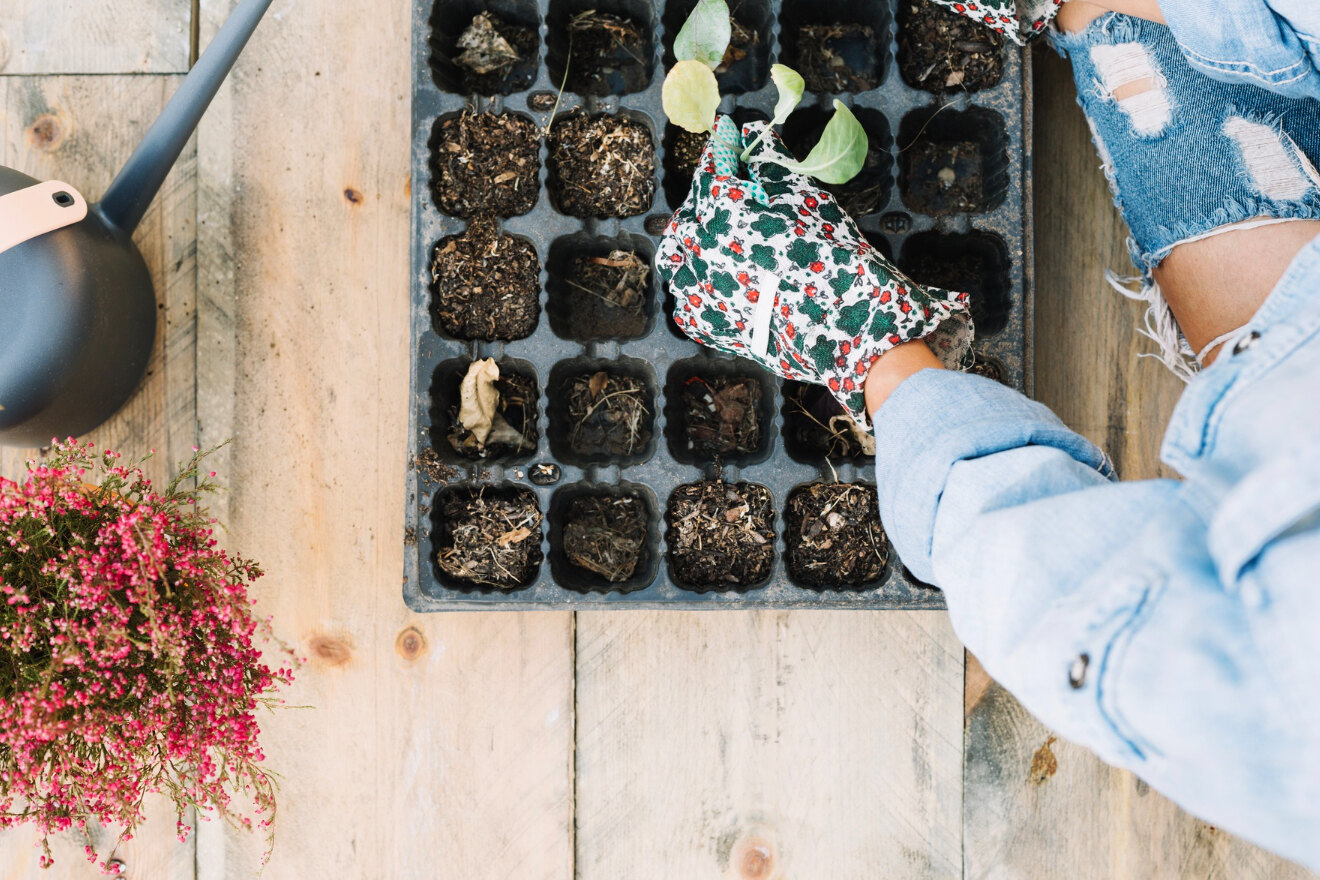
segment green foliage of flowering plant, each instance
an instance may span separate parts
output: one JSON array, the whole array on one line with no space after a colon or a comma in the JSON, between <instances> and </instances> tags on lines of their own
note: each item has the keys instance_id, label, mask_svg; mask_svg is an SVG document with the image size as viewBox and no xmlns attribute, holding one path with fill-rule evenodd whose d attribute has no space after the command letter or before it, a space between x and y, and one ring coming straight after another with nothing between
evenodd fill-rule
<instances>
[{"instance_id":1,"label":"green foliage of flowering plant","mask_svg":"<svg viewBox=\"0 0 1320 880\"><path fill-rule=\"evenodd\" d=\"M180 839L191 830L183 820L188 809L213 810L239 828L270 827L275 811L275 782L261 766L256 709L277 705L276 686L291 683L295 661L289 648L275 642L269 623L255 618L247 586L262 574L255 563L219 550L200 496L216 488L201 472L202 453L195 454L163 492L156 491L139 466L122 466L119 454L70 441L55 444L43 462L30 462L24 482L0 478L0 829L33 822L42 836L42 866L52 864L48 835L97 822L121 826L121 840L130 838L142 816L145 795L163 793L177 810ZM259 640L273 642L286 661L275 670L263 662ZM87 835L88 860L100 858Z\"/></svg>"},{"instance_id":2,"label":"green foliage of flowering plant","mask_svg":"<svg viewBox=\"0 0 1320 880\"><path fill-rule=\"evenodd\" d=\"M674 40L675 64L668 72L662 88L662 101L666 114L675 125L695 133L713 133L719 101L718 83L714 71L722 61L732 33L727 0L699 0ZM836 99L836 111L827 124L820 139L803 161L783 163L790 170L811 176L830 184L844 184L860 171L865 161L868 144L866 132L850 111ZM798 105L805 90L804 79L795 71L781 63L771 67L771 77L779 93L770 126L781 125ZM745 162L760 138L743 149L740 158Z\"/></svg>"}]
</instances>

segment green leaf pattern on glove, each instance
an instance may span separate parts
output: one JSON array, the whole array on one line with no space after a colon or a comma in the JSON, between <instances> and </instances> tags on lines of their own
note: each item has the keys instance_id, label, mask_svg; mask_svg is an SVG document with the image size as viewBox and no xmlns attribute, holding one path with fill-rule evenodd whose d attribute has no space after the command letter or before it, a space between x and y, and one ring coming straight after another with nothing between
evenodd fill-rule
<instances>
[{"instance_id":1,"label":"green leaf pattern on glove","mask_svg":"<svg viewBox=\"0 0 1320 880\"><path fill-rule=\"evenodd\" d=\"M1019 45L1023 45L1032 37L1042 32L1057 13L1064 0L975 0L971 3L964 0L934 0L940 5L980 23L1009 38Z\"/></svg>"},{"instance_id":2,"label":"green leaf pattern on glove","mask_svg":"<svg viewBox=\"0 0 1320 880\"><path fill-rule=\"evenodd\" d=\"M972 332L966 294L916 285L879 254L829 194L779 164L788 154L775 134L764 138L748 159L749 180L738 177L737 155L720 157L719 151L737 146L727 130L733 122L722 116L697 168L691 192L671 221L656 256L657 268L675 296L674 322L698 343L748 358L786 378L828 385L836 399L861 423L868 423L861 386L873 361L896 344L924 337L949 366L959 366L969 351ZM736 141L751 143L763 130L764 123L749 123Z\"/></svg>"}]
</instances>

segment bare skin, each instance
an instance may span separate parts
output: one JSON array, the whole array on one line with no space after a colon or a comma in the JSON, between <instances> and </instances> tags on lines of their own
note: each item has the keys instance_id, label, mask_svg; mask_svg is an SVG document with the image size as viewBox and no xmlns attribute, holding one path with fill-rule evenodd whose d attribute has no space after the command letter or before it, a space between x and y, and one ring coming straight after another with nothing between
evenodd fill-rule
<instances>
[{"instance_id":1,"label":"bare skin","mask_svg":"<svg viewBox=\"0 0 1320 880\"><path fill-rule=\"evenodd\" d=\"M1174 248L1153 274L1178 323L1193 350L1198 352L1215 338L1249 322L1299 251L1320 234L1320 221L1297 220L1249 229L1228 231ZM896 346L875 362L868 374L864 390L868 412L874 413L906 378L923 369L943 367L921 340ZM1105 4L1070 0L1060 10L1055 23L1066 32L1081 31L1103 12L1112 11L1163 22L1156 0L1106 0ZM1209 366L1218 354L1217 350L1207 354L1204 365Z\"/></svg>"}]
</instances>

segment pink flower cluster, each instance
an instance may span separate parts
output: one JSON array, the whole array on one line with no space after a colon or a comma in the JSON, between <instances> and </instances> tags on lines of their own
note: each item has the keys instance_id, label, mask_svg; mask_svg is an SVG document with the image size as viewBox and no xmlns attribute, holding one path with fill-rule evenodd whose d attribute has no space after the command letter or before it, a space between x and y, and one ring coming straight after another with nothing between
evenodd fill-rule
<instances>
[{"instance_id":1,"label":"pink flower cluster","mask_svg":"<svg viewBox=\"0 0 1320 880\"><path fill-rule=\"evenodd\" d=\"M121 465L117 454L69 442L55 445L44 464L29 463L29 476L20 484L0 477L0 828L33 821L43 834L43 865L51 862L47 835L94 821L122 825L126 839L143 816L143 798L148 792L168 795L179 812L181 839L189 832L183 815L189 807L215 810L242 827L269 826L275 807L273 780L261 767L256 709L278 702L273 691L293 678L293 658L276 670L263 662L259 640L273 640L268 623L254 617L247 585L262 574L255 564L218 548L198 494L213 488L198 472L198 454L164 493L157 493L139 468Z\"/></svg>"}]
</instances>

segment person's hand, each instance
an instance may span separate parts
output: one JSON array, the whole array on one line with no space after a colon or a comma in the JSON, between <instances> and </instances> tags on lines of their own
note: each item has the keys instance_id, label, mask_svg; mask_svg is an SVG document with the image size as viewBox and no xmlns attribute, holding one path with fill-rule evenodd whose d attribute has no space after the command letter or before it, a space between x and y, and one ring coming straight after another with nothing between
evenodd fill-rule
<instances>
[{"instance_id":1,"label":"person's hand","mask_svg":"<svg viewBox=\"0 0 1320 880\"><path fill-rule=\"evenodd\" d=\"M850 414L862 424L868 423L862 388L868 369L881 354L899 343L922 338L952 367L962 364L973 336L967 294L916 285L879 254L829 195L783 165L792 158L772 131L755 146L747 161L749 180L737 177L736 154L763 134L766 123L750 123L740 132L728 117L721 118L696 170L690 194L671 222L655 259L675 298L674 321L688 336L705 345L747 357L783 377L826 385Z\"/></svg>"}]
</instances>

